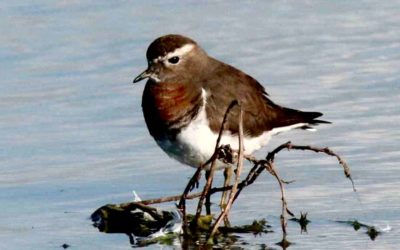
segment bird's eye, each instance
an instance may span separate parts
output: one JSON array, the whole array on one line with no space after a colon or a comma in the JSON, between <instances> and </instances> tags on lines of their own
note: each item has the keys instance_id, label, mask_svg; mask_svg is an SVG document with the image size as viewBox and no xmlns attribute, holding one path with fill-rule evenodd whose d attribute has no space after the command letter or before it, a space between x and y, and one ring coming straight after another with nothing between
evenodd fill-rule
<instances>
[{"instance_id":1,"label":"bird's eye","mask_svg":"<svg viewBox=\"0 0 400 250\"><path fill-rule=\"evenodd\" d=\"M179 57L175 56L176 57L172 57L168 59L168 62L172 64L177 64L179 61L180 60Z\"/></svg>"}]
</instances>

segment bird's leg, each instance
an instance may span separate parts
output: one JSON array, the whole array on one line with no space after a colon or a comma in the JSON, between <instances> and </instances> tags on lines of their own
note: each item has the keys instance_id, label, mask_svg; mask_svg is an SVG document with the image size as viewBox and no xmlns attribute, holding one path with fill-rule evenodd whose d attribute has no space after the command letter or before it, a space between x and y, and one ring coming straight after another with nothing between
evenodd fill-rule
<instances>
[{"instance_id":1,"label":"bird's leg","mask_svg":"<svg viewBox=\"0 0 400 250\"><path fill-rule=\"evenodd\" d=\"M230 185L231 178L233 171L231 166L227 166L224 170L224 188ZM222 213L225 209L227 204L228 197L228 191L223 191L222 195L221 196L220 207ZM229 220L227 216L224 219L224 224L226 227L230 227L231 225Z\"/></svg>"},{"instance_id":2,"label":"bird's leg","mask_svg":"<svg viewBox=\"0 0 400 250\"><path fill-rule=\"evenodd\" d=\"M206 196L205 204L206 210L206 214L209 215L211 214L211 196L209 192L208 192ZM210 179L211 172L210 170L206 170L205 176L206 180L206 183L209 177Z\"/></svg>"},{"instance_id":3,"label":"bird's leg","mask_svg":"<svg viewBox=\"0 0 400 250\"><path fill-rule=\"evenodd\" d=\"M224 170L224 188L230 185L230 181L232 174L232 168L231 166L227 166ZM228 196L227 195L228 191L223 191L222 195L221 196L220 204L221 210L222 211L224 210L227 203L226 202Z\"/></svg>"},{"instance_id":4,"label":"bird's leg","mask_svg":"<svg viewBox=\"0 0 400 250\"><path fill-rule=\"evenodd\" d=\"M177 207L182 212L184 232L186 233L188 231L185 229L187 225L186 216L186 198L188 194L194 187L198 186L198 182L201 174L202 168L203 170L202 166L200 166L190 180L185 188L184 192L183 193L180 198L180 200Z\"/></svg>"}]
</instances>

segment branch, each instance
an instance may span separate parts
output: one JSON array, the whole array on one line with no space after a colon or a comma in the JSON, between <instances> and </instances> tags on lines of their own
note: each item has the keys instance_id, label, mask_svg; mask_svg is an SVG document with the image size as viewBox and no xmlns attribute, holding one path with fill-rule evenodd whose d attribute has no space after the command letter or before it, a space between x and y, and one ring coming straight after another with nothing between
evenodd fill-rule
<instances>
[{"instance_id":1,"label":"branch","mask_svg":"<svg viewBox=\"0 0 400 250\"><path fill-rule=\"evenodd\" d=\"M240 109L239 122L239 134L238 132L239 148L238 159L236 173L236 177L230 193L229 199L225 207L217 219L211 231L210 235L207 242L211 241L211 243L218 228L223 219L227 216L233 203L235 199L238 188L240 177L241 172L243 167L244 144L243 143L243 112L241 106L239 105Z\"/></svg>"},{"instance_id":2,"label":"branch","mask_svg":"<svg viewBox=\"0 0 400 250\"><path fill-rule=\"evenodd\" d=\"M294 145L289 141L285 143L276 148L271 152L268 154L266 159L269 160L274 161L275 155L282 150L286 148L289 150L293 149L296 150L301 150L306 151L304 150L312 151L318 153L324 153L330 156L332 156L336 157L339 163L343 168L345 176L351 181L353 190L355 193L356 191L355 185L350 173L350 169L345 161L336 153L327 147L322 148L310 146L304 146Z\"/></svg>"}]
</instances>

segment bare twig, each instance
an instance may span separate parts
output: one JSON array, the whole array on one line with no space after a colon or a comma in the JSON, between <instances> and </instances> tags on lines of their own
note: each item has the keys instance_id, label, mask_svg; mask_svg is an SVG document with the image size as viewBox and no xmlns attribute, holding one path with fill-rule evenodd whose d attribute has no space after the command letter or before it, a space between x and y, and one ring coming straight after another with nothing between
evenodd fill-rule
<instances>
[{"instance_id":1,"label":"bare twig","mask_svg":"<svg viewBox=\"0 0 400 250\"><path fill-rule=\"evenodd\" d=\"M200 173L205 167L211 163L218 157L219 147L220 142L222 135L224 126L226 122L228 114L233 107L239 103L235 100L231 102L226 111L222 122L217 140L215 145L215 149L213 154L205 163L200 166L199 167L188 183L181 197L178 207L184 210L184 206L185 204L184 200L187 196L188 194L193 188L198 181Z\"/></svg>"},{"instance_id":2,"label":"bare twig","mask_svg":"<svg viewBox=\"0 0 400 250\"><path fill-rule=\"evenodd\" d=\"M234 106L238 104L239 103L235 100L231 102L226 111L221 125L218 137L216 143L214 152L210 159L202 166L203 168L209 164L210 164L211 161L211 166L209 171L209 175L207 179L207 181L199 200L194 221L195 221L194 225L196 226L198 220L201 214L203 203L204 205L204 199L210 195L209 193L211 188L213 178L218 158L220 140L221 140L225 124L229 113Z\"/></svg>"},{"instance_id":3,"label":"bare twig","mask_svg":"<svg viewBox=\"0 0 400 250\"><path fill-rule=\"evenodd\" d=\"M192 190L195 185L195 183L198 183L198 180L202 170L202 167L199 167L196 171L195 173L189 181L184 190L183 195L182 193L179 197L178 209L182 212L183 220L183 225L184 229L185 229L187 225L186 216L186 200L188 196L188 193ZM186 233L187 230L182 230Z\"/></svg>"},{"instance_id":4,"label":"bare twig","mask_svg":"<svg viewBox=\"0 0 400 250\"><path fill-rule=\"evenodd\" d=\"M277 171L274 167L273 161L269 161L264 165L266 169L269 173L275 177L278 182L280 188L281 194L282 209L280 219L283 236L282 242L286 241L286 237L287 233L286 229L287 225L286 213L287 213L292 216L294 216L292 212L291 213L287 206L287 201L286 201L284 188L282 180L279 176Z\"/></svg>"},{"instance_id":5,"label":"bare twig","mask_svg":"<svg viewBox=\"0 0 400 250\"><path fill-rule=\"evenodd\" d=\"M181 199L182 195L180 193L179 195L169 196L152 199L149 199L136 202L129 202L120 204L120 207L123 208L127 208L132 204L138 203L146 205L162 203L175 201L179 201ZM199 192L188 195L187 195L185 199L189 199L187 200L194 199L200 197L202 192Z\"/></svg>"},{"instance_id":6,"label":"bare twig","mask_svg":"<svg viewBox=\"0 0 400 250\"><path fill-rule=\"evenodd\" d=\"M347 164L338 154L334 152L330 149L326 147L325 148L321 148L309 146L302 146L294 145L290 143L290 148L288 149L305 150L310 150L316 152L321 152L326 154L332 156L336 157L339 163L343 168L345 176L352 182L353 191L357 192L355 187L354 182L351 176L350 169Z\"/></svg>"},{"instance_id":7,"label":"bare twig","mask_svg":"<svg viewBox=\"0 0 400 250\"><path fill-rule=\"evenodd\" d=\"M275 177L279 185L281 194L282 209L280 218L283 235L283 239L280 243L283 247L291 243L286 240L287 232L287 214L294 216L288 208L285 194L284 185L289 183L280 178L277 170L274 165L275 158L278 153L284 149L306 150L325 154L336 157L340 164L343 168L345 176L351 181L354 191L356 191L347 163L337 154L328 148L321 148L310 146L304 146L294 145L290 142L284 143L268 153L265 159L258 160L251 155L244 155L243 142L243 123L242 118L243 114L240 107L239 138L239 151L232 150L229 146L225 145L219 146L227 116L233 106L237 105L237 102L232 102L225 114L218 137L213 155L206 163L199 167L187 185L183 194L174 196L165 197L137 202L124 203L119 205L122 209L133 210L137 208L152 214L157 217L155 211L144 205L180 200L179 205L184 215L184 227L186 227L185 204L186 199L192 199L200 197L193 225L196 225L206 198L209 198L212 194L231 190L225 209L221 212L211 230L208 240L211 241L214 237L222 220L227 217L232 205L243 189L247 186L252 184L263 171L267 170L271 175ZM238 157L237 162L236 177L234 183L228 186L212 188L212 180L216 165L218 160L229 162L233 159L235 159L236 153ZM198 183L201 171L207 167L211 162L210 172L203 191L189 195L189 193ZM240 182L240 176L244 158L253 164L245 179Z\"/></svg>"},{"instance_id":8,"label":"bare twig","mask_svg":"<svg viewBox=\"0 0 400 250\"><path fill-rule=\"evenodd\" d=\"M239 145L239 150L237 166L236 172L236 176L232 189L230 193L229 199L226 205L226 206L217 219L212 229L208 240L212 240L219 226L219 225L222 221L228 214L233 203L235 199L238 188L240 177L241 172L243 167L243 157L244 153L243 134L243 112L241 106L239 105L240 109L239 122L239 131L238 135Z\"/></svg>"},{"instance_id":9,"label":"bare twig","mask_svg":"<svg viewBox=\"0 0 400 250\"><path fill-rule=\"evenodd\" d=\"M198 204L195 217L194 220L195 223L193 223L194 227L196 227L197 222L200 217L202 209L202 207L204 203L204 199L209 195L209 191L211 187L216 164L217 158L215 157L211 165L211 166L207 180L202 193L201 194Z\"/></svg>"},{"instance_id":10,"label":"bare twig","mask_svg":"<svg viewBox=\"0 0 400 250\"><path fill-rule=\"evenodd\" d=\"M257 178L265 169L264 165L266 164L267 160L257 160L254 156L250 155L245 155L246 160L247 160L253 164L253 166L246 177L243 181L239 183L238 188L237 196L243 188L247 186L252 184ZM324 152L327 148L319 148L308 146L302 146L294 145L288 142L281 145L268 154L267 158L270 160L274 160L276 154L283 149L288 148L294 149L307 150L303 148L312 148L311 152L312 151L317 152ZM146 205L166 202L177 201L181 199L183 195L174 195L176 196L171 196L145 200L138 202ZM210 189L210 195L220 192L232 190L230 189L234 186L230 185L225 187L215 187ZM345 166L345 173L346 177L350 175L350 171L348 166L343 159L340 158L339 162L342 166L343 162ZM200 197L202 192L198 192L184 197L187 199L194 199ZM127 203L121 204L121 207L127 206L133 202L129 202ZM338 157L336 153L333 153L330 149L330 151L334 156ZM199 167L198 172L202 171ZM285 181L281 180L283 183L287 183Z\"/></svg>"},{"instance_id":11,"label":"bare twig","mask_svg":"<svg viewBox=\"0 0 400 250\"><path fill-rule=\"evenodd\" d=\"M336 153L327 147L322 148L310 146L304 146L294 145L289 141L281 145L268 154L267 159L268 160L274 161L275 155L282 150L286 148L289 150L293 149L298 150L305 150L312 151L318 153L324 153L328 155L336 157L339 163L343 168L345 176L351 181L354 193L356 190L355 185L350 173L350 169L345 161Z\"/></svg>"}]
</instances>

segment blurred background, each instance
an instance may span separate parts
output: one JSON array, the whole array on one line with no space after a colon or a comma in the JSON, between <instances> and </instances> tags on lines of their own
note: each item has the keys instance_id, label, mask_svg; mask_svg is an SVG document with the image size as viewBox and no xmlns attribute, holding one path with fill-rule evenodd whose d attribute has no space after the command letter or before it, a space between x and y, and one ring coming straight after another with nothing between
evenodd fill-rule
<instances>
[{"instance_id":1,"label":"blurred background","mask_svg":"<svg viewBox=\"0 0 400 250\"><path fill-rule=\"evenodd\" d=\"M349 162L358 192L354 193L342 170L334 158L308 152L279 153L276 164L284 179L297 181L287 186L288 205L293 213L308 212L308 233L301 234L297 224L289 223L289 240L295 243L289 249L395 249L399 246L400 198L398 191L400 180L400 39L400 1L203 1L81 1L75 0L53 1L38 0L34 1L1 1L0 9L0 249L58 249L65 243L76 249L127 249L131 247L126 235L100 233L91 226L90 213L103 204L125 202L133 199L132 189L144 199L179 194L194 170L167 157L157 146L147 131L141 112L141 99L144 83L132 84L132 79L146 68L145 52L150 42L164 34L177 33L192 37L211 55L245 71L263 84L273 100L279 104L304 110L321 111L333 125L321 125L315 133L297 131L275 137L269 145L256 154L261 157L276 146L289 140L297 144L328 146L343 156ZM266 217L276 233L259 236L242 235L236 245L256 249L274 245L281 237L279 222L280 208L280 193L275 180L264 173L240 198L233 208L231 219L236 226ZM363 230L357 231L334 221L356 219L385 231L372 242ZM154 245L148 248L171 247Z\"/></svg>"}]
</instances>

